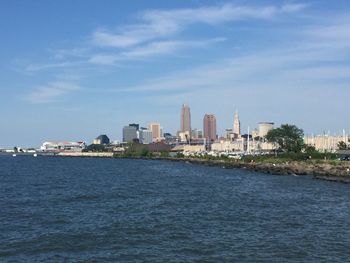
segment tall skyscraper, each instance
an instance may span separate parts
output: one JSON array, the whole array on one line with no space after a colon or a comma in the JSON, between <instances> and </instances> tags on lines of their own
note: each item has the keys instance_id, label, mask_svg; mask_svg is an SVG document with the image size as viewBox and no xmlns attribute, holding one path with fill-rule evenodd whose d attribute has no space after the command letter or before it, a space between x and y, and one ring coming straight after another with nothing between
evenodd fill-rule
<instances>
[{"instance_id":1,"label":"tall skyscraper","mask_svg":"<svg viewBox=\"0 0 350 263\"><path fill-rule=\"evenodd\" d=\"M137 139L137 131L136 127L132 126L124 126L123 129L123 142L132 142Z\"/></svg>"},{"instance_id":2,"label":"tall skyscraper","mask_svg":"<svg viewBox=\"0 0 350 263\"><path fill-rule=\"evenodd\" d=\"M161 138L161 127L159 123L150 123L149 125L149 129L152 133L153 142L154 141L159 141Z\"/></svg>"},{"instance_id":3,"label":"tall skyscraper","mask_svg":"<svg viewBox=\"0 0 350 263\"><path fill-rule=\"evenodd\" d=\"M212 142L216 140L216 134L217 136L216 127L216 118L214 114L205 114L203 121L203 125L204 137L207 141L208 142Z\"/></svg>"},{"instance_id":4,"label":"tall skyscraper","mask_svg":"<svg viewBox=\"0 0 350 263\"><path fill-rule=\"evenodd\" d=\"M184 104L182 105L181 114L181 132L191 132L191 118L190 107L188 105Z\"/></svg>"},{"instance_id":5,"label":"tall skyscraper","mask_svg":"<svg viewBox=\"0 0 350 263\"><path fill-rule=\"evenodd\" d=\"M234 118L233 128L233 132L235 136L236 137L240 137L241 135L240 122L239 118L238 113L239 112L235 111Z\"/></svg>"}]
</instances>

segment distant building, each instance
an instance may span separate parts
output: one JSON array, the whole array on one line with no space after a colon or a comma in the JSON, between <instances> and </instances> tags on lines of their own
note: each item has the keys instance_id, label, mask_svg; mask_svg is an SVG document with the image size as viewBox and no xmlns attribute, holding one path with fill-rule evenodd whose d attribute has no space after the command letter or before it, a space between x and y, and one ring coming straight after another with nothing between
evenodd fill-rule
<instances>
[{"instance_id":1,"label":"distant building","mask_svg":"<svg viewBox=\"0 0 350 263\"><path fill-rule=\"evenodd\" d=\"M138 139L137 132L137 130L135 126L124 126L123 129L123 142L132 142Z\"/></svg>"},{"instance_id":2,"label":"distant building","mask_svg":"<svg viewBox=\"0 0 350 263\"><path fill-rule=\"evenodd\" d=\"M161 127L159 123L150 123L149 125L149 129L152 133L152 137L154 142L156 141L160 141L162 137L162 132Z\"/></svg>"},{"instance_id":3,"label":"distant building","mask_svg":"<svg viewBox=\"0 0 350 263\"><path fill-rule=\"evenodd\" d=\"M148 147L149 151L154 152L163 152L167 151L167 152L171 150L171 146L163 142L155 142L157 143L152 143L147 145L147 149Z\"/></svg>"},{"instance_id":4,"label":"distant building","mask_svg":"<svg viewBox=\"0 0 350 263\"><path fill-rule=\"evenodd\" d=\"M233 129L227 129L225 130L226 134L225 139L229 141L233 141L235 138L235 136L233 132Z\"/></svg>"},{"instance_id":5,"label":"distant building","mask_svg":"<svg viewBox=\"0 0 350 263\"><path fill-rule=\"evenodd\" d=\"M269 131L273 129L274 127L274 123L272 122L260 122L258 128L258 136L261 138L265 137Z\"/></svg>"},{"instance_id":6,"label":"distant building","mask_svg":"<svg viewBox=\"0 0 350 263\"><path fill-rule=\"evenodd\" d=\"M314 148L318 151L325 152L336 152L338 149L338 145L340 142L344 142L350 148L349 135L335 135L333 136L329 134L322 134L324 135L309 136L305 136L304 139L304 143L311 146L316 147Z\"/></svg>"},{"instance_id":7,"label":"distant building","mask_svg":"<svg viewBox=\"0 0 350 263\"><path fill-rule=\"evenodd\" d=\"M42 151L49 152L80 152L84 149L86 148L86 143L82 141L78 142L65 142L67 141L61 142L57 141L53 142L54 141L50 141L48 142L44 142L40 148Z\"/></svg>"},{"instance_id":8,"label":"distant building","mask_svg":"<svg viewBox=\"0 0 350 263\"><path fill-rule=\"evenodd\" d=\"M180 142L186 143L190 143L191 139L191 136L189 131L181 132L182 131L178 132L177 136Z\"/></svg>"},{"instance_id":9,"label":"distant building","mask_svg":"<svg viewBox=\"0 0 350 263\"><path fill-rule=\"evenodd\" d=\"M237 110L234 115L233 131L234 136L237 138L238 138L242 135L241 134L240 122Z\"/></svg>"},{"instance_id":10,"label":"distant building","mask_svg":"<svg viewBox=\"0 0 350 263\"><path fill-rule=\"evenodd\" d=\"M184 145L183 148L183 153L186 155L196 154L200 153L204 153L206 150L205 145Z\"/></svg>"},{"instance_id":11,"label":"distant building","mask_svg":"<svg viewBox=\"0 0 350 263\"><path fill-rule=\"evenodd\" d=\"M140 129L139 126L139 124L133 123L128 125L131 127L135 127L137 131Z\"/></svg>"},{"instance_id":12,"label":"distant building","mask_svg":"<svg viewBox=\"0 0 350 263\"><path fill-rule=\"evenodd\" d=\"M199 139L203 138L203 131L198 129L193 129L191 132L191 138L195 139Z\"/></svg>"},{"instance_id":13,"label":"distant building","mask_svg":"<svg viewBox=\"0 0 350 263\"><path fill-rule=\"evenodd\" d=\"M231 152L236 150L240 150L241 149L236 142L230 141L222 140L218 142L214 142L211 146L211 150L213 151L220 152Z\"/></svg>"},{"instance_id":14,"label":"distant building","mask_svg":"<svg viewBox=\"0 0 350 263\"><path fill-rule=\"evenodd\" d=\"M181 125L180 123L181 128L180 131L183 132L191 132L191 115L189 106L185 104L182 105L181 114Z\"/></svg>"},{"instance_id":15,"label":"distant building","mask_svg":"<svg viewBox=\"0 0 350 263\"><path fill-rule=\"evenodd\" d=\"M93 144L109 144L110 142L110 140L107 135L102 135L98 136L95 140L94 138Z\"/></svg>"},{"instance_id":16,"label":"distant building","mask_svg":"<svg viewBox=\"0 0 350 263\"><path fill-rule=\"evenodd\" d=\"M139 131L139 142L143 144L148 144L152 143L153 139L152 132L151 130L145 128L141 128Z\"/></svg>"},{"instance_id":17,"label":"distant building","mask_svg":"<svg viewBox=\"0 0 350 263\"><path fill-rule=\"evenodd\" d=\"M255 138L259 136L259 132L258 129L253 129L255 130L252 130L251 134L252 138Z\"/></svg>"},{"instance_id":18,"label":"distant building","mask_svg":"<svg viewBox=\"0 0 350 263\"><path fill-rule=\"evenodd\" d=\"M205 114L203 121L203 125L204 137L207 141L208 142L212 142L216 140L217 133L216 130L216 118L214 114Z\"/></svg>"},{"instance_id":19,"label":"distant building","mask_svg":"<svg viewBox=\"0 0 350 263\"><path fill-rule=\"evenodd\" d=\"M166 143L169 144L173 144L177 143L177 138L178 140L177 136L173 136L172 134L168 133L164 133L164 138Z\"/></svg>"}]
</instances>

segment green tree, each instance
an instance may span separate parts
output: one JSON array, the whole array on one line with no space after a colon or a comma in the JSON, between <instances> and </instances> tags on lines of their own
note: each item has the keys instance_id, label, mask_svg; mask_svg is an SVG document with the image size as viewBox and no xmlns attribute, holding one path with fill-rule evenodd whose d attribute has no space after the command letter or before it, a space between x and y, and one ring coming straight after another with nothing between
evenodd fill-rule
<instances>
[{"instance_id":1,"label":"green tree","mask_svg":"<svg viewBox=\"0 0 350 263\"><path fill-rule=\"evenodd\" d=\"M315 147L310 145L306 145L304 148L304 152L308 154L318 153L316 152L318 152Z\"/></svg>"},{"instance_id":2,"label":"green tree","mask_svg":"<svg viewBox=\"0 0 350 263\"><path fill-rule=\"evenodd\" d=\"M303 130L294 125L284 124L280 127L269 131L265 138L270 142L278 145L281 151L291 153L291 152L300 153L304 146L304 143L303 138L304 134Z\"/></svg>"},{"instance_id":3,"label":"green tree","mask_svg":"<svg viewBox=\"0 0 350 263\"><path fill-rule=\"evenodd\" d=\"M106 151L106 147L104 145L100 144L92 144L88 146L87 147L85 150L84 148L84 152L102 152Z\"/></svg>"},{"instance_id":4,"label":"green tree","mask_svg":"<svg viewBox=\"0 0 350 263\"><path fill-rule=\"evenodd\" d=\"M145 148L142 148L140 155L143 157L147 157L150 153L149 149L147 147L143 147Z\"/></svg>"},{"instance_id":5,"label":"green tree","mask_svg":"<svg viewBox=\"0 0 350 263\"><path fill-rule=\"evenodd\" d=\"M348 150L349 148L345 142L344 141L340 141L337 146L338 146L338 149L341 150Z\"/></svg>"}]
</instances>

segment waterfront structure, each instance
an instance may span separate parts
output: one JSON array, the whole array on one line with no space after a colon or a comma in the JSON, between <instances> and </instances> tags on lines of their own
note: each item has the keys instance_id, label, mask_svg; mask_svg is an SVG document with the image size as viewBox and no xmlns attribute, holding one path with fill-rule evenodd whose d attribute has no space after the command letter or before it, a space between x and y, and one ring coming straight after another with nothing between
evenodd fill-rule
<instances>
[{"instance_id":1,"label":"waterfront structure","mask_svg":"<svg viewBox=\"0 0 350 263\"><path fill-rule=\"evenodd\" d=\"M241 135L241 130L239 116L237 110L234 115L233 129L233 133L235 138L239 138Z\"/></svg>"},{"instance_id":2,"label":"waterfront structure","mask_svg":"<svg viewBox=\"0 0 350 263\"><path fill-rule=\"evenodd\" d=\"M83 141L76 142L58 141L46 141L48 142L44 142L40 148L41 151L48 152L80 152L84 149L86 148L86 143Z\"/></svg>"},{"instance_id":3,"label":"waterfront structure","mask_svg":"<svg viewBox=\"0 0 350 263\"><path fill-rule=\"evenodd\" d=\"M123 129L123 142L132 142L138 139L137 132L137 130L135 126L130 126L124 126Z\"/></svg>"},{"instance_id":4,"label":"waterfront structure","mask_svg":"<svg viewBox=\"0 0 350 263\"><path fill-rule=\"evenodd\" d=\"M93 144L109 144L110 142L110 140L107 135L103 134L104 135L101 135L94 139Z\"/></svg>"},{"instance_id":5,"label":"waterfront structure","mask_svg":"<svg viewBox=\"0 0 350 263\"><path fill-rule=\"evenodd\" d=\"M151 152L169 152L171 150L171 146L162 141L160 142L155 142L147 145L147 149Z\"/></svg>"},{"instance_id":6,"label":"waterfront structure","mask_svg":"<svg viewBox=\"0 0 350 263\"><path fill-rule=\"evenodd\" d=\"M333 136L328 133L328 134L319 135L313 136L305 136L304 139L304 143L311 146L315 147L316 150L322 152L336 152L338 149L338 145L340 142L344 142L347 146L350 146L349 137L349 135L345 135L345 133L342 135L335 135Z\"/></svg>"},{"instance_id":7,"label":"waterfront structure","mask_svg":"<svg viewBox=\"0 0 350 263\"><path fill-rule=\"evenodd\" d=\"M181 125L180 123L181 128L180 131L183 132L191 132L191 118L190 107L188 105L184 104L182 105L181 114Z\"/></svg>"},{"instance_id":8,"label":"waterfront structure","mask_svg":"<svg viewBox=\"0 0 350 263\"><path fill-rule=\"evenodd\" d=\"M259 126L258 131L258 136L261 138L265 137L269 131L273 129L274 127L274 123L272 122L260 122L258 128Z\"/></svg>"},{"instance_id":9,"label":"waterfront structure","mask_svg":"<svg viewBox=\"0 0 350 263\"><path fill-rule=\"evenodd\" d=\"M204 118L203 119L203 125L204 137L207 141L209 143L215 141L217 136L216 125L216 118L214 114L205 114Z\"/></svg>"},{"instance_id":10,"label":"waterfront structure","mask_svg":"<svg viewBox=\"0 0 350 263\"><path fill-rule=\"evenodd\" d=\"M237 143L236 143L232 141L222 140L218 142L213 142L215 143L211 144L211 150L217 152L232 152L236 150L237 149L241 149L241 147L237 147Z\"/></svg>"},{"instance_id":11,"label":"waterfront structure","mask_svg":"<svg viewBox=\"0 0 350 263\"><path fill-rule=\"evenodd\" d=\"M152 137L154 142L159 141L162 139L162 131L161 127L159 123L150 123L149 125L149 129L152 133Z\"/></svg>"},{"instance_id":12,"label":"waterfront structure","mask_svg":"<svg viewBox=\"0 0 350 263\"><path fill-rule=\"evenodd\" d=\"M139 142L143 144L148 144L152 143L153 140L152 131L148 129L141 127L143 128L139 129Z\"/></svg>"},{"instance_id":13,"label":"waterfront structure","mask_svg":"<svg viewBox=\"0 0 350 263\"><path fill-rule=\"evenodd\" d=\"M211 150L215 152L245 152L254 153L269 152L277 148L274 144L263 141L255 140L250 137L246 136L233 140L232 141L222 140L215 142L211 145Z\"/></svg>"},{"instance_id":14,"label":"waterfront structure","mask_svg":"<svg viewBox=\"0 0 350 263\"><path fill-rule=\"evenodd\" d=\"M191 155L194 154L205 153L206 151L205 145L184 145L183 148L183 152L185 156Z\"/></svg>"}]
</instances>

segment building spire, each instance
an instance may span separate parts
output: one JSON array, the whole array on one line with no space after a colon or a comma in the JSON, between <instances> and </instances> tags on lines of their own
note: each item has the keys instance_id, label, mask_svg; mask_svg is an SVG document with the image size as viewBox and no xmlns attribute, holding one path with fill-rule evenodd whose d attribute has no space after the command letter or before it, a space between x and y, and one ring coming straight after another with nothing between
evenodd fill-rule
<instances>
[{"instance_id":1,"label":"building spire","mask_svg":"<svg viewBox=\"0 0 350 263\"><path fill-rule=\"evenodd\" d=\"M235 136L240 137L241 135L240 122L238 112L236 108L234 115L233 130L233 134L234 132Z\"/></svg>"}]
</instances>

